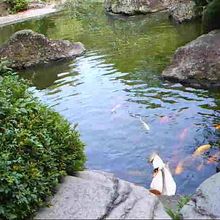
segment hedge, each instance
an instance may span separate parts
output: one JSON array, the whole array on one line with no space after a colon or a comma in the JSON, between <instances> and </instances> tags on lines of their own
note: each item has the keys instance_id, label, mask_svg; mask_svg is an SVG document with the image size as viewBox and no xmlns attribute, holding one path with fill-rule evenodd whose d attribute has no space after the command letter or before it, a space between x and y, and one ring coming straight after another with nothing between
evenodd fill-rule
<instances>
[{"instance_id":1,"label":"hedge","mask_svg":"<svg viewBox=\"0 0 220 220\"><path fill-rule=\"evenodd\" d=\"M206 33L210 32L211 30L218 29L220 28L220 0L214 0L210 3L209 3L205 10L204 9L202 21L203 32Z\"/></svg>"},{"instance_id":2,"label":"hedge","mask_svg":"<svg viewBox=\"0 0 220 220\"><path fill-rule=\"evenodd\" d=\"M28 86L27 82L19 78L11 69L7 68L4 62L0 62L0 219L23 219L31 216L40 207L46 205L46 199L53 194L55 188L64 175L71 174L75 171L82 170L84 167L85 158L84 151L84 144L80 141L79 134L75 129L71 128L70 124L60 115L38 101L28 90Z\"/></svg>"},{"instance_id":3,"label":"hedge","mask_svg":"<svg viewBox=\"0 0 220 220\"><path fill-rule=\"evenodd\" d=\"M10 8L10 10L13 14L14 13L26 10L28 7L28 1L30 0L5 0L5 2L9 4Z\"/></svg>"}]
</instances>

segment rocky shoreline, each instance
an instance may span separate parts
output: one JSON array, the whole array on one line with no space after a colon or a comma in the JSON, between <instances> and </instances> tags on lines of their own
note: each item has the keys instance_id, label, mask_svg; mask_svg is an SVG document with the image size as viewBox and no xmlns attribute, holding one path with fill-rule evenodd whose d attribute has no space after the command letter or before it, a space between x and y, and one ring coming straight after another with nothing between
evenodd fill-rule
<instances>
[{"instance_id":1,"label":"rocky shoreline","mask_svg":"<svg viewBox=\"0 0 220 220\"><path fill-rule=\"evenodd\" d=\"M36 215L34 219L118 219L171 219L163 205L174 201L174 207L178 200L179 196L160 198L152 194L145 188L120 179L114 176L113 174L95 170L79 172L76 176L66 176L63 183L59 186L55 195L50 201L50 207L41 209ZM220 219L220 203L219 196L220 190L219 186L220 178L220 173L217 173L202 183L198 188L196 192L188 203L181 209L180 213L184 219L194 219L199 217L199 219Z\"/></svg>"},{"instance_id":2,"label":"rocky shoreline","mask_svg":"<svg viewBox=\"0 0 220 220\"><path fill-rule=\"evenodd\" d=\"M170 219L158 197L155 196L146 189L115 177L113 174L107 173L100 171L84 171L78 173L77 177L67 176L59 187L57 192L50 202L51 206L48 208L44 208L38 212L34 219L109 219Z\"/></svg>"},{"instance_id":3,"label":"rocky shoreline","mask_svg":"<svg viewBox=\"0 0 220 220\"><path fill-rule=\"evenodd\" d=\"M167 11L169 17L171 17L175 22L180 23L194 19L201 16L201 13L198 13L195 2L192 0L142 0L138 1L126 0L105 0L104 5L106 11L110 13L117 14L122 14L131 16L132 15L143 14L154 13L162 11Z\"/></svg>"}]
</instances>

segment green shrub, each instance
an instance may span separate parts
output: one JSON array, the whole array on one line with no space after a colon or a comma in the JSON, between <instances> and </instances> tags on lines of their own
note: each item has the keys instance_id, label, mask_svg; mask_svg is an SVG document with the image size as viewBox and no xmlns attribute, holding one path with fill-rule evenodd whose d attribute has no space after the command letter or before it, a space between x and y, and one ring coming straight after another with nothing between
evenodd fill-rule
<instances>
[{"instance_id":1,"label":"green shrub","mask_svg":"<svg viewBox=\"0 0 220 220\"><path fill-rule=\"evenodd\" d=\"M58 114L40 103L28 91L28 87L27 83L16 75L2 63L0 63L0 75L4 74L4 78L0 76L0 171L0 219L24 219L31 215L41 206L46 205L46 198L52 194L61 177L67 174L71 174L75 171L82 170L84 166L85 158L83 150L84 146L80 140L78 132L74 129L70 127L69 123Z\"/></svg>"},{"instance_id":2,"label":"green shrub","mask_svg":"<svg viewBox=\"0 0 220 220\"><path fill-rule=\"evenodd\" d=\"M207 0L194 0L194 2L195 2L197 6L203 6L207 5L209 1Z\"/></svg>"},{"instance_id":3,"label":"green shrub","mask_svg":"<svg viewBox=\"0 0 220 220\"><path fill-rule=\"evenodd\" d=\"M25 10L28 8L28 0L6 0L6 1L10 6L10 10L14 13Z\"/></svg>"},{"instance_id":4,"label":"green shrub","mask_svg":"<svg viewBox=\"0 0 220 220\"><path fill-rule=\"evenodd\" d=\"M204 12L203 15L202 21L203 31L204 33L208 33L210 31L215 29L219 29L220 27L220 0L213 0L207 7Z\"/></svg>"}]
</instances>

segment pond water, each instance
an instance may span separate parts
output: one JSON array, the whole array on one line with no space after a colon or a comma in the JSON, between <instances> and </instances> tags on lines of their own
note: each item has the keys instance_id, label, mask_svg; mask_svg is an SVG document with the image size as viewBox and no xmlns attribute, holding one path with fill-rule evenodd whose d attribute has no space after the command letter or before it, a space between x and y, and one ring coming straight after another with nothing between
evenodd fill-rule
<instances>
[{"instance_id":1,"label":"pond water","mask_svg":"<svg viewBox=\"0 0 220 220\"><path fill-rule=\"evenodd\" d=\"M122 178L148 188L151 180L152 167L147 163L146 158L154 151L159 152L163 159L168 162L173 173L179 161L189 158L184 165L182 172L174 176L178 187L178 193L184 194L193 192L198 185L206 178L215 173L215 162L206 160L208 156L215 154L219 147L219 133L212 125L220 122L220 92L195 89L177 84L167 82L160 79L161 72L169 63L171 57L176 49L200 35L200 26L199 22L177 25L168 20L167 15L162 13L151 15L131 17L113 16L105 14L101 3L92 3L82 8L80 15L76 14L70 9L48 17L25 22L0 28L0 44L8 39L11 34L18 30L28 28L44 34L52 39L67 39L73 41L80 41L85 44L87 51L85 55L74 60L36 68L25 72L23 76L31 79L34 85L31 89L37 97L60 113L72 123L78 123L77 127L86 146L85 150L88 159L86 165L87 169L98 169L111 172ZM212 145L211 150L193 160L190 157L197 147L208 143ZM150 126L149 132L145 129L140 121L139 116Z\"/></svg>"}]
</instances>

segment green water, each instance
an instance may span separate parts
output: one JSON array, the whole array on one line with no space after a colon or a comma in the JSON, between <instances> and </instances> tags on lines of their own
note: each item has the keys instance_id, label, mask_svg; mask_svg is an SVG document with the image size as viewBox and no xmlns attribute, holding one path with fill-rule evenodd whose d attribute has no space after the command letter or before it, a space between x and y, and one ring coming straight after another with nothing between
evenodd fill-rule
<instances>
[{"instance_id":1,"label":"green water","mask_svg":"<svg viewBox=\"0 0 220 220\"><path fill-rule=\"evenodd\" d=\"M196 22L178 25L169 20L167 15L163 13L133 17L113 16L105 14L101 3L92 3L80 8L80 12L75 17L75 12L70 8L55 15L0 28L1 33L0 40L1 44L8 39L11 34L22 29L30 29L44 34L50 38L57 39L64 39L83 42L87 50L85 55L74 60L36 68L21 74L32 80L34 85L31 89L37 97L63 115L72 123L78 123L78 128L86 145L86 152L88 159L86 166L90 169L99 169L111 172L124 179L148 187L151 180L152 169L145 159L154 151L158 151L165 161L169 161L171 169L173 172L178 162L191 155L198 146L209 143L213 146L211 150L197 159L185 165L183 173L175 176L179 193L191 193L206 178L215 173L215 163L207 164L207 157L216 153L218 149L219 133L213 127L213 123L220 123L220 91L209 91L195 89L163 81L160 77L161 72L169 63L170 59L177 48L196 38L200 33L200 23ZM140 115L150 126L150 131L145 131L139 119Z\"/></svg>"}]
</instances>

